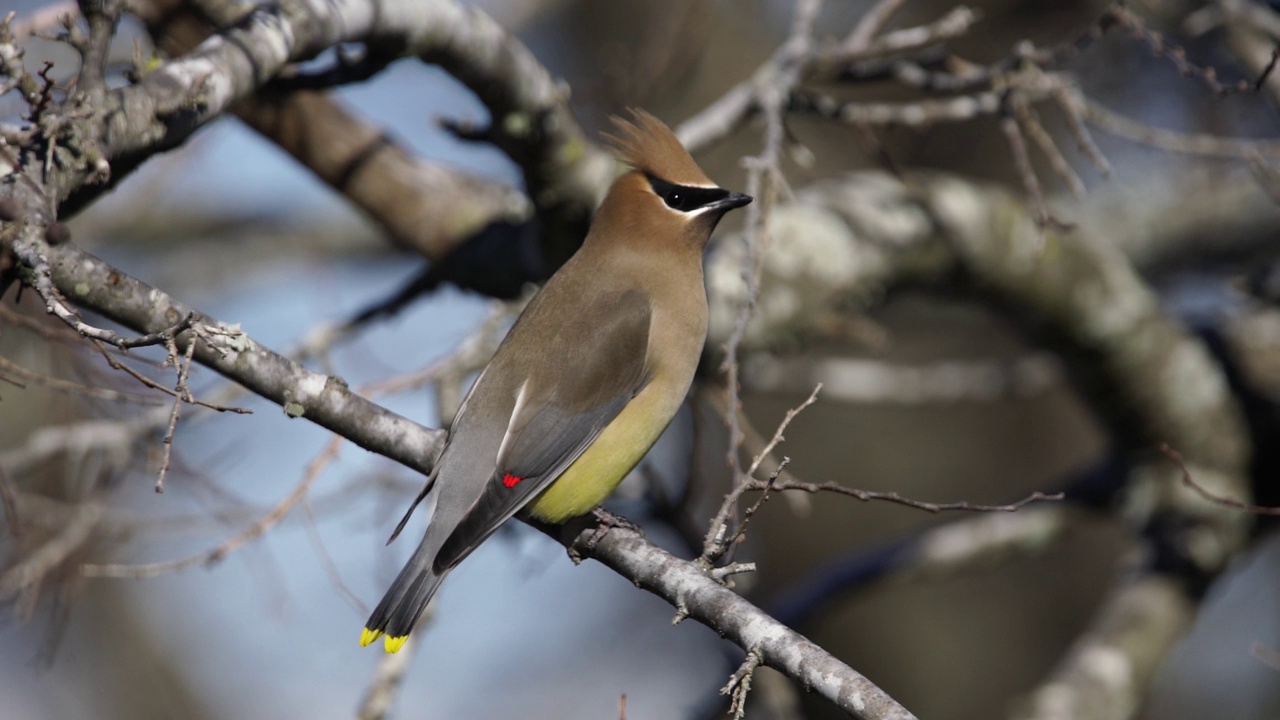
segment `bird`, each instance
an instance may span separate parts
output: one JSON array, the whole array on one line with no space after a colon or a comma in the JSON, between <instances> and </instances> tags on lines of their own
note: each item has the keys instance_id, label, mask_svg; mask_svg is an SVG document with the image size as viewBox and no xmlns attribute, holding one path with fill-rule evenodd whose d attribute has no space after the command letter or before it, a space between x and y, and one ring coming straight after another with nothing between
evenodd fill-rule
<instances>
[{"instance_id":1,"label":"bird","mask_svg":"<svg viewBox=\"0 0 1280 720\"><path fill-rule=\"evenodd\" d=\"M387 542L395 539L421 501L432 509L424 537L369 618L359 641L365 647L383 636L387 653L400 650L444 577L507 520L519 513L538 522L557 524L593 511L643 458L679 410L691 384L706 340L708 309L703 273L703 251L722 216L753 201L750 196L721 188L709 179L662 120L638 108L627 118L613 117L614 130L603 137L626 169L611 185L579 249L534 295L473 384L455 416L446 444L423 488Z\"/></svg>"}]
</instances>

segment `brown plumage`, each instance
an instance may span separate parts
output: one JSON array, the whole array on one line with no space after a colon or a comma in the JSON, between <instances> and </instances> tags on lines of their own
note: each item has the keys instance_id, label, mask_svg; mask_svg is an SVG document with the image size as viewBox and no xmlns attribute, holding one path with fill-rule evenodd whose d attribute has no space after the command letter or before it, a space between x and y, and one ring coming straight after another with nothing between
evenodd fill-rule
<instances>
[{"instance_id":1,"label":"brown plumage","mask_svg":"<svg viewBox=\"0 0 1280 720\"><path fill-rule=\"evenodd\" d=\"M697 185L715 187L714 183L706 176L669 128L653 115L643 110L633 109L631 121L614 115L612 120L616 128L615 132L602 134L620 160L640 172L656 176L677 185Z\"/></svg>"},{"instance_id":2,"label":"brown plumage","mask_svg":"<svg viewBox=\"0 0 1280 720\"><path fill-rule=\"evenodd\" d=\"M707 309L702 273L702 250L723 213L751 202L749 197L714 187L664 124L645 112L635 111L632 121L616 120L619 133L612 137L620 159L634 167L614 181L582 246L530 302L468 394L452 426L449 440L418 501L431 496L435 507L424 539L369 619L360 642L366 645L385 633L388 652L399 649L444 576L510 517L519 511L543 521L559 522L588 512L607 497L650 448L684 401L705 340Z\"/></svg>"}]
</instances>

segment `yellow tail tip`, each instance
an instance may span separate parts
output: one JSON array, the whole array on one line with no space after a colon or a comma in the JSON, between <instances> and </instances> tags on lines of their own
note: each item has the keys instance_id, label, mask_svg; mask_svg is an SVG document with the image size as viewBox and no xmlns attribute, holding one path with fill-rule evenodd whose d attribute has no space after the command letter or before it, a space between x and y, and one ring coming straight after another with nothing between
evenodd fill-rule
<instances>
[{"instance_id":1,"label":"yellow tail tip","mask_svg":"<svg viewBox=\"0 0 1280 720\"><path fill-rule=\"evenodd\" d=\"M396 653L403 647L408 640L409 636L407 634L402 636L387 636L384 640L384 648L387 653Z\"/></svg>"},{"instance_id":2,"label":"yellow tail tip","mask_svg":"<svg viewBox=\"0 0 1280 720\"><path fill-rule=\"evenodd\" d=\"M383 635L383 632L379 630L372 630L364 627L360 640L361 647L366 647L374 642Z\"/></svg>"}]
</instances>

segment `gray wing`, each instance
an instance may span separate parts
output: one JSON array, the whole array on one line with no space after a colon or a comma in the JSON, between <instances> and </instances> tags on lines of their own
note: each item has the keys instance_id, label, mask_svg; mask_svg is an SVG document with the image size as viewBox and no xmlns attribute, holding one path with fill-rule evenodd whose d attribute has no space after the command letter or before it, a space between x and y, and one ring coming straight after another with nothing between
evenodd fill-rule
<instances>
[{"instance_id":1,"label":"gray wing","mask_svg":"<svg viewBox=\"0 0 1280 720\"><path fill-rule=\"evenodd\" d=\"M607 299L593 314L597 325L588 327L581 317L563 324L554 348L548 348L536 365L544 376L528 377L527 396L517 403L495 469L478 500L470 508L436 555L435 566L442 569L452 568L501 525L559 477L650 380L646 365L651 311L648 298L638 291L627 291Z\"/></svg>"}]
</instances>

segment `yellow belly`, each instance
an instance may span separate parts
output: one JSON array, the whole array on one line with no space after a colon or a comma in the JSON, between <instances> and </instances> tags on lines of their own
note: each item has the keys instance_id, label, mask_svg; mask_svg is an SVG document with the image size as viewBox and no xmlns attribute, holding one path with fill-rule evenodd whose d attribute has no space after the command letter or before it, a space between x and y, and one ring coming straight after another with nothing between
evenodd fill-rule
<instances>
[{"instance_id":1,"label":"yellow belly","mask_svg":"<svg viewBox=\"0 0 1280 720\"><path fill-rule=\"evenodd\" d=\"M633 399L601 433L593 443L550 487L528 505L529 514L540 520L556 523L590 512L612 493L625 477L643 458L669 423L682 402L687 388L671 388L652 383Z\"/></svg>"}]
</instances>

